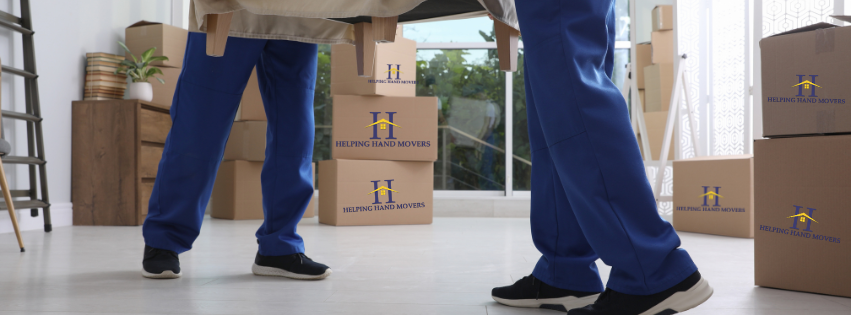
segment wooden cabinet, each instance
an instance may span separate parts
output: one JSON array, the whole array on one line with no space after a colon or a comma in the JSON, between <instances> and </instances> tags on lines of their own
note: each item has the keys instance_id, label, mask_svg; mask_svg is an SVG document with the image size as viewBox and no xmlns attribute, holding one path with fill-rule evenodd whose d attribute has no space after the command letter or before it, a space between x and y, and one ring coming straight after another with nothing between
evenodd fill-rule
<instances>
[{"instance_id":1,"label":"wooden cabinet","mask_svg":"<svg viewBox=\"0 0 851 315\"><path fill-rule=\"evenodd\" d=\"M141 225L144 221L166 138L172 123L169 113L169 107L137 100L106 100L102 101L75 101L72 105L72 184L73 225Z\"/></svg>"}]
</instances>

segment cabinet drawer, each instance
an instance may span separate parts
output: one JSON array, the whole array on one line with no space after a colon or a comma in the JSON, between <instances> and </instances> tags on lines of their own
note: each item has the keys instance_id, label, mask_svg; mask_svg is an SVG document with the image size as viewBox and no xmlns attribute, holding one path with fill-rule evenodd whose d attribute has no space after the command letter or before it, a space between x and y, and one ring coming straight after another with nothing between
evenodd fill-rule
<instances>
[{"instance_id":1,"label":"cabinet drawer","mask_svg":"<svg viewBox=\"0 0 851 315\"><path fill-rule=\"evenodd\" d=\"M169 114L157 111L142 108L140 114L140 126L141 132L140 136L142 141L161 143L165 143L169 131L172 125L172 122Z\"/></svg>"},{"instance_id":2,"label":"cabinet drawer","mask_svg":"<svg viewBox=\"0 0 851 315\"><path fill-rule=\"evenodd\" d=\"M148 212L148 207L150 198L152 194L154 184L153 180L148 182L142 182L139 189L140 205L140 211L142 217L146 216Z\"/></svg>"},{"instance_id":3,"label":"cabinet drawer","mask_svg":"<svg viewBox=\"0 0 851 315\"><path fill-rule=\"evenodd\" d=\"M161 159L163 152L163 147L142 144L141 149L140 174L140 178L155 178L158 170L158 165Z\"/></svg>"}]
</instances>

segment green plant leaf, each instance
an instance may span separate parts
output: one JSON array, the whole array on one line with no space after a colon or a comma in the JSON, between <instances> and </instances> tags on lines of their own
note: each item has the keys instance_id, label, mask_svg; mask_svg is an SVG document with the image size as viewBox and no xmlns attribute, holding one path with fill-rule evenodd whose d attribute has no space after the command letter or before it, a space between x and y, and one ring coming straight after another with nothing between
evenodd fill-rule
<instances>
[{"instance_id":1,"label":"green plant leaf","mask_svg":"<svg viewBox=\"0 0 851 315\"><path fill-rule=\"evenodd\" d=\"M165 84L165 82L162 78L156 77L155 79L159 81L161 84Z\"/></svg>"},{"instance_id":2,"label":"green plant leaf","mask_svg":"<svg viewBox=\"0 0 851 315\"><path fill-rule=\"evenodd\" d=\"M150 69L154 70L154 73L162 75L164 75L160 68L156 67L150 67Z\"/></svg>"},{"instance_id":3,"label":"green plant leaf","mask_svg":"<svg viewBox=\"0 0 851 315\"><path fill-rule=\"evenodd\" d=\"M122 60L120 64L121 65L125 66L129 68L136 68L136 64L127 60Z\"/></svg>"},{"instance_id":4,"label":"green plant leaf","mask_svg":"<svg viewBox=\"0 0 851 315\"><path fill-rule=\"evenodd\" d=\"M153 47L143 52L141 56L142 62L146 62L144 63L150 62L150 58L151 58L153 54L156 49L156 47Z\"/></svg>"},{"instance_id":5,"label":"green plant leaf","mask_svg":"<svg viewBox=\"0 0 851 315\"><path fill-rule=\"evenodd\" d=\"M169 60L168 57L164 56L154 56L150 58L149 62L160 61L160 60L164 61L168 61Z\"/></svg>"},{"instance_id":6,"label":"green plant leaf","mask_svg":"<svg viewBox=\"0 0 851 315\"><path fill-rule=\"evenodd\" d=\"M123 42L119 41L118 40L119 45L127 52L132 54L132 53Z\"/></svg>"}]
</instances>

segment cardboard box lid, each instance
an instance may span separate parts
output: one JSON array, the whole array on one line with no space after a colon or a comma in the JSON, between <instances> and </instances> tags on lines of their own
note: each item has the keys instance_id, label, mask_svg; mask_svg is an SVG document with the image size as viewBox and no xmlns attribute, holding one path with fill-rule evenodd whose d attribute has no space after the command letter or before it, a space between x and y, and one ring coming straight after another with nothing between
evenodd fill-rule
<instances>
[{"instance_id":1,"label":"cardboard box lid","mask_svg":"<svg viewBox=\"0 0 851 315\"><path fill-rule=\"evenodd\" d=\"M847 22L851 23L851 15L831 15L832 18L846 22Z\"/></svg>"},{"instance_id":2,"label":"cardboard box lid","mask_svg":"<svg viewBox=\"0 0 851 315\"><path fill-rule=\"evenodd\" d=\"M675 163L680 162L703 161L727 160L748 159L752 159L754 155L750 154L745 154L743 155L731 155L709 156L697 157L686 159L678 160L674 161Z\"/></svg>"},{"instance_id":3,"label":"cardboard box lid","mask_svg":"<svg viewBox=\"0 0 851 315\"><path fill-rule=\"evenodd\" d=\"M158 22L154 22L142 20L139 21L127 27L128 28L143 26L152 25L162 24L164 23Z\"/></svg>"},{"instance_id":4,"label":"cardboard box lid","mask_svg":"<svg viewBox=\"0 0 851 315\"><path fill-rule=\"evenodd\" d=\"M834 24L823 22L818 23L806 26L780 33L767 37L765 38L770 38L783 36L793 34L811 31L822 29L838 27L840 26Z\"/></svg>"}]
</instances>

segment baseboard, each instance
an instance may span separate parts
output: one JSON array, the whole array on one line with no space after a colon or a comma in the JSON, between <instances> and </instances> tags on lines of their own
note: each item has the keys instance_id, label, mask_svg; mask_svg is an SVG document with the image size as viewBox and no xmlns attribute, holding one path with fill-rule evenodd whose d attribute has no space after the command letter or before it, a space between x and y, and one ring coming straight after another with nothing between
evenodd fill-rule
<instances>
[{"instance_id":1,"label":"baseboard","mask_svg":"<svg viewBox=\"0 0 851 315\"><path fill-rule=\"evenodd\" d=\"M51 222L54 229L58 227L68 226L72 226L72 203L55 203L51 205ZM39 209L39 216L33 218L30 214L30 209L16 210L20 231L40 230L44 230L43 212ZM5 233L12 233L14 232L8 212L5 209L0 212L0 234Z\"/></svg>"},{"instance_id":2,"label":"baseboard","mask_svg":"<svg viewBox=\"0 0 851 315\"><path fill-rule=\"evenodd\" d=\"M526 197L509 197L497 196L495 197L473 197L469 198L439 197L434 197L434 217L504 217L529 218L530 212L530 198Z\"/></svg>"}]
</instances>

